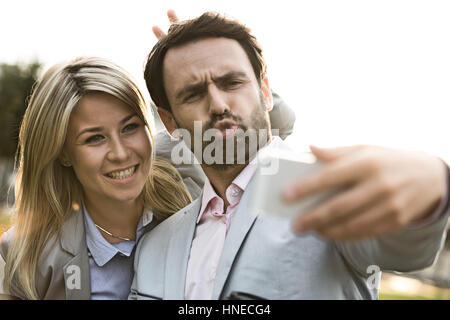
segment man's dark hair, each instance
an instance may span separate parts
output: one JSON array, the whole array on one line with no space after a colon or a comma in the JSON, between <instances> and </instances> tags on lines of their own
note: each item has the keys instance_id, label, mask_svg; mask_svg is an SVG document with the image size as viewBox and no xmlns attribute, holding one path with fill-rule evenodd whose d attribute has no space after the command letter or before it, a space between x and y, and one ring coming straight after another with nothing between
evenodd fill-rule
<instances>
[{"instance_id":1,"label":"man's dark hair","mask_svg":"<svg viewBox=\"0 0 450 320\"><path fill-rule=\"evenodd\" d=\"M169 110L171 110L164 86L163 75L163 64L166 53L170 49L191 42L202 39L222 37L237 40L248 56L256 77L259 83L264 77L266 73L266 65L262 55L262 49L260 45L247 27L237 21L226 18L218 13L206 12L199 17L178 23L172 24L166 36L160 39L149 54L145 68L144 76L148 90L154 103L159 107Z\"/></svg>"}]
</instances>

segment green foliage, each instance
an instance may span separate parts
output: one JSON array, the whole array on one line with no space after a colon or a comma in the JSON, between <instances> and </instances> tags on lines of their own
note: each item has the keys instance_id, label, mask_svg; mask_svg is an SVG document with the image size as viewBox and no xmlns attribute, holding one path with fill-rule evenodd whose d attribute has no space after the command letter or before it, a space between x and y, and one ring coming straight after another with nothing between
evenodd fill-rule
<instances>
[{"instance_id":1,"label":"green foliage","mask_svg":"<svg viewBox=\"0 0 450 320\"><path fill-rule=\"evenodd\" d=\"M28 64L9 64L1 63L0 66L0 158L10 158L14 156L17 145L19 129L22 118L26 108L28 98L31 93L33 85L37 78L38 73L41 67L41 63L35 61Z\"/></svg>"}]
</instances>

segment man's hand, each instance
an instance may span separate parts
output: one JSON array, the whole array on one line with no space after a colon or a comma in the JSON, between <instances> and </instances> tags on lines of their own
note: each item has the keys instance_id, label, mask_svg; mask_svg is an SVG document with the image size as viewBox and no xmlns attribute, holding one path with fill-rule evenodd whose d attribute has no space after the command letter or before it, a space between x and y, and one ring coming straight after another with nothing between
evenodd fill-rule
<instances>
[{"instance_id":1,"label":"man's hand","mask_svg":"<svg viewBox=\"0 0 450 320\"><path fill-rule=\"evenodd\" d=\"M288 201L298 201L314 193L336 187L347 188L343 192L338 194L310 212L295 219L293 225L296 232L314 231L325 237L340 241L353 241L397 231L415 222L422 220L434 212L446 191L446 180L447 174L445 164L439 159L420 152L399 151L385 148L370 146L359 146L330 149L322 149L311 146L311 150L318 159L327 163L324 168L312 176L285 189L284 197Z\"/></svg>"},{"instance_id":2,"label":"man's hand","mask_svg":"<svg viewBox=\"0 0 450 320\"><path fill-rule=\"evenodd\" d=\"M154 26L153 25L152 30L154 34L158 40L165 36L167 34L158 26ZM173 9L169 9L167 12L167 16L171 24L174 23L178 22L178 18L174 10Z\"/></svg>"}]
</instances>

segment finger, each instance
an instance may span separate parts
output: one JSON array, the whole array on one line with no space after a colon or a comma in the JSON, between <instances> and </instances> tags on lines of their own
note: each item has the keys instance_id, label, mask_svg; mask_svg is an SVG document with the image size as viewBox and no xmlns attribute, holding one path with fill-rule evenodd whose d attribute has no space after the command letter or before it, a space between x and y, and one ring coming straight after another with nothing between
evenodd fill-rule
<instances>
[{"instance_id":1,"label":"finger","mask_svg":"<svg viewBox=\"0 0 450 320\"><path fill-rule=\"evenodd\" d=\"M346 156L350 154L363 148L363 146L361 145L332 148L322 148L312 145L311 144L310 148L312 152L318 159L326 162L333 161L341 157Z\"/></svg>"},{"instance_id":2,"label":"finger","mask_svg":"<svg viewBox=\"0 0 450 320\"><path fill-rule=\"evenodd\" d=\"M298 217L294 222L294 229L300 232L328 228L352 218L355 213L368 206L380 201L381 198L384 194L385 190L376 179L371 179L366 182L355 186L347 191L343 191L319 206L310 213Z\"/></svg>"},{"instance_id":3,"label":"finger","mask_svg":"<svg viewBox=\"0 0 450 320\"><path fill-rule=\"evenodd\" d=\"M166 36L165 32L161 31L163 30L157 26L153 26L152 29L153 32L155 36L158 40L165 36Z\"/></svg>"},{"instance_id":4,"label":"finger","mask_svg":"<svg viewBox=\"0 0 450 320\"><path fill-rule=\"evenodd\" d=\"M171 9L170 8L167 12L167 15L169 20L171 24L176 23L179 21L179 20L176 14L175 10Z\"/></svg>"},{"instance_id":5,"label":"finger","mask_svg":"<svg viewBox=\"0 0 450 320\"><path fill-rule=\"evenodd\" d=\"M287 202L292 202L297 201L310 195L319 192L332 188L342 187L346 187L367 176L371 169L367 164L356 157L350 157L326 165L318 171L303 179L285 188L282 195Z\"/></svg>"},{"instance_id":6,"label":"finger","mask_svg":"<svg viewBox=\"0 0 450 320\"><path fill-rule=\"evenodd\" d=\"M389 201L385 201L380 204L356 215L351 219L343 223L319 230L317 230L317 233L324 237L339 241L356 241L375 237L398 230L399 226L391 209Z\"/></svg>"},{"instance_id":7,"label":"finger","mask_svg":"<svg viewBox=\"0 0 450 320\"><path fill-rule=\"evenodd\" d=\"M407 193L407 198L403 201L398 202L408 204L403 208L397 208L399 209L403 209L407 224L408 222L413 224L420 223L432 215L431 214L435 213L442 199L434 197L434 194L431 187L424 189L420 187L416 184L410 184L405 190Z\"/></svg>"}]
</instances>

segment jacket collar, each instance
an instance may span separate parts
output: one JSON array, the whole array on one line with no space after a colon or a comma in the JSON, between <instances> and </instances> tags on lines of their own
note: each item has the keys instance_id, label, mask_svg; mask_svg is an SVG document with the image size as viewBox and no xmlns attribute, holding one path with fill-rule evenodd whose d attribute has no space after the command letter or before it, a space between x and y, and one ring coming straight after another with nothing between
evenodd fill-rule
<instances>
[{"instance_id":1,"label":"jacket collar","mask_svg":"<svg viewBox=\"0 0 450 320\"><path fill-rule=\"evenodd\" d=\"M69 253L74 256L79 254L82 250L86 248L84 221L82 209L80 208L79 210L73 211L71 215L64 223L62 227L60 239L60 243L62 248Z\"/></svg>"},{"instance_id":2,"label":"jacket collar","mask_svg":"<svg viewBox=\"0 0 450 320\"><path fill-rule=\"evenodd\" d=\"M174 229L169 242L166 265L165 272L165 282L164 299L171 300L183 300L184 298L186 275L189 256L196 225L197 217L199 215L202 195L200 195L193 203L185 208L180 218L176 223L179 228Z\"/></svg>"},{"instance_id":3,"label":"jacket collar","mask_svg":"<svg viewBox=\"0 0 450 320\"><path fill-rule=\"evenodd\" d=\"M183 300L185 297L185 290L186 276L189 256L194 235L198 216L200 214L202 194L192 204L185 208L181 218L175 223L179 226L174 230L169 242L165 273L165 287L163 299L172 300ZM215 281L213 292L212 299L219 299L237 254L247 234L255 222L257 215L249 212L248 205L248 199L252 189L254 179L252 179L243 195L231 221L229 232L226 238L216 274L217 274Z\"/></svg>"}]
</instances>

